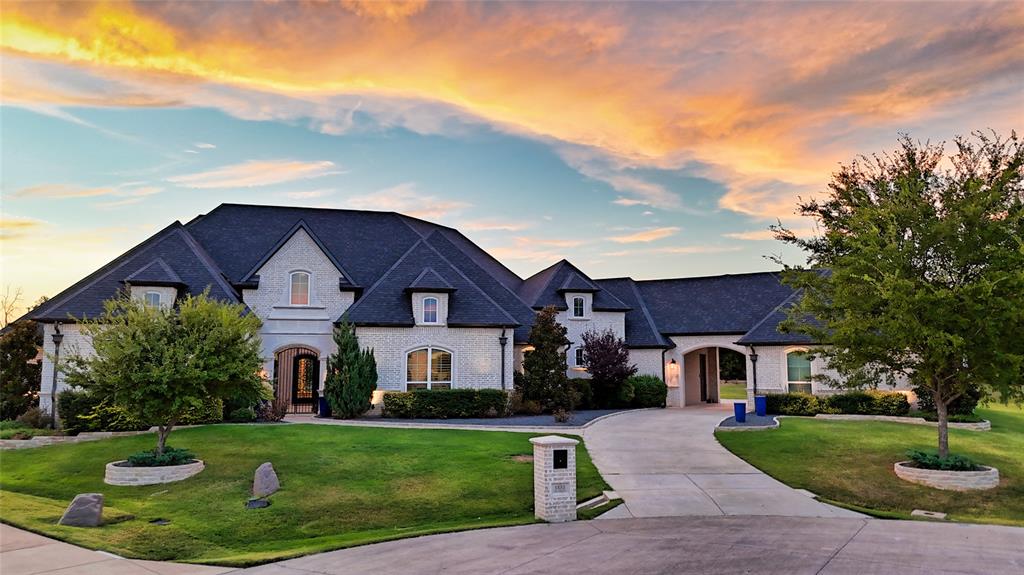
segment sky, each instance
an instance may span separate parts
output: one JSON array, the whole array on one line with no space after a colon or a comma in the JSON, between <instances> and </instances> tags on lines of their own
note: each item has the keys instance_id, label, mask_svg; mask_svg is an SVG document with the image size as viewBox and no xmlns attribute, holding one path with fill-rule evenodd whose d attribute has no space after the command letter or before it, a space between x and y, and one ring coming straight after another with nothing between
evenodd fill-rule
<instances>
[{"instance_id":1,"label":"sky","mask_svg":"<svg viewBox=\"0 0 1024 575\"><path fill-rule=\"evenodd\" d=\"M176 219L185 222L226 202L398 211L458 228L524 278L565 257L594 277L680 277L777 269L770 256L801 264L802 255L772 239L767 227L777 221L808 235L814 228L795 214L797 200L823 194L833 170L860 155L892 150L901 132L923 141L946 141L975 130L1021 131L1024 122L1024 2L832 3L497 3L324 1L87 3L3 2L0 8L0 285L23 289L25 303L54 295Z\"/></svg>"}]
</instances>

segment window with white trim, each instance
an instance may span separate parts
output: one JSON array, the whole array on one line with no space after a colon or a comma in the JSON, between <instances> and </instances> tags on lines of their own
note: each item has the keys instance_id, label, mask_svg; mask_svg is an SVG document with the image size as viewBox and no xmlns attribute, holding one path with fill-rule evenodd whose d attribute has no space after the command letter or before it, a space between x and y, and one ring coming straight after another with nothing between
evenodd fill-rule
<instances>
[{"instance_id":1,"label":"window with white trim","mask_svg":"<svg viewBox=\"0 0 1024 575\"><path fill-rule=\"evenodd\" d=\"M422 322L426 324L434 324L438 323L438 299L434 297L427 297L423 299Z\"/></svg>"},{"instance_id":2,"label":"window with white trim","mask_svg":"<svg viewBox=\"0 0 1024 575\"><path fill-rule=\"evenodd\" d=\"M290 305L302 306L309 305L310 273L298 271L290 274Z\"/></svg>"},{"instance_id":3,"label":"window with white trim","mask_svg":"<svg viewBox=\"0 0 1024 575\"><path fill-rule=\"evenodd\" d=\"M811 356L805 351L795 351L787 354L787 373L788 391L795 392L812 393L811 377L812 373L811 366Z\"/></svg>"},{"instance_id":4,"label":"window with white trim","mask_svg":"<svg viewBox=\"0 0 1024 575\"><path fill-rule=\"evenodd\" d=\"M585 313L585 298L581 297L573 297L573 318L583 318Z\"/></svg>"},{"instance_id":5,"label":"window with white trim","mask_svg":"<svg viewBox=\"0 0 1024 575\"><path fill-rule=\"evenodd\" d=\"M156 307L160 307L161 303L161 293L154 291L147 291L144 295L144 301L147 306Z\"/></svg>"},{"instance_id":6,"label":"window with white trim","mask_svg":"<svg viewBox=\"0 0 1024 575\"><path fill-rule=\"evenodd\" d=\"M452 383L452 376L453 356L451 352L440 348L426 347L407 352L407 377L406 390L429 389L436 390L451 389Z\"/></svg>"},{"instance_id":7,"label":"window with white trim","mask_svg":"<svg viewBox=\"0 0 1024 575\"><path fill-rule=\"evenodd\" d=\"M576 347L574 351L574 365L578 367L585 367L584 352L584 348L580 347Z\"/></svg>"}]
</instances>

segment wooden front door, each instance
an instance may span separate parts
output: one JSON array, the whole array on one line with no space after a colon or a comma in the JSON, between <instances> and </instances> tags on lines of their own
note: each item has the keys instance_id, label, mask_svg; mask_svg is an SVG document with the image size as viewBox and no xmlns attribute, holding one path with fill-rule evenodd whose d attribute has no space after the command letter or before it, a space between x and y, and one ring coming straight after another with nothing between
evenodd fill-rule
<instances>
[{"instance_id":1,"label":"wooden front door","mask_svg":"<svg viewBox=\"0 0 1024 575\"><path fill-rule=\"evenodd\" d=\"M295 347L282 350L276 354L276 382L275 391L277 400L288 404L290 413L315 413L317 409L319 381L319 360L316 352L312 349L301 347Z\"/></svg>"}]
</instances>

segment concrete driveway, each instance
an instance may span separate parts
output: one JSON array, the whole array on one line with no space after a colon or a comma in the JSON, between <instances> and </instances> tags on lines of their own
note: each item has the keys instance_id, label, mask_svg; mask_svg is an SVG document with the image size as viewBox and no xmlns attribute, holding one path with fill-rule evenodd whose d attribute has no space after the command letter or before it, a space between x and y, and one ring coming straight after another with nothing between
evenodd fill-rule
<instances>
[{"instance_id":1,"label":"concrete driveway","mask_svg":"<svg viewBox=\"0 0 1024 575\"><path fill-rule=\"evenodd\" d=\"M624 504L604 515L603 519L642 517L747 515L764 515L810 517L864 517L857 513L822 503L775 480L729 452L716 441L713 429L719 421L730 414L731 404L708 406L636 411L613 416L597 422L586 430L584 435L588 451L603 477L624 500Z\"/></svg>"},{"instance_id":2,"label":"concrete driveway","mask_svg":"<svg viewBox=\"0 0 1024 575\"><path fill-rule=\"evenodd\" d=\"M609 574L727 574L746 573L800 575L804 574L861 575L897 573L905 575L1024 573L1024 529L995 526L829 518L755 517L724 517L720 516L577 522L564 524L542 524L447 534L396 541L302 557L243 571L246 575L345 575L363 573L382 575L444 574L448 575Z\"/></svg>"}]
</instances>

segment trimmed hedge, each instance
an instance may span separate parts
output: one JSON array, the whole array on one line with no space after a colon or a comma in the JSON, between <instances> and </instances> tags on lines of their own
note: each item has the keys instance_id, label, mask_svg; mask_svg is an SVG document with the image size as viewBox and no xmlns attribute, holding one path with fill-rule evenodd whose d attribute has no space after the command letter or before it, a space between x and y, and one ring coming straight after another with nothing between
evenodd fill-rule
<instances>
[{"instance_id":1,"label":"trimmed hedge","mask_svg":"<svg viewBox=\"0 0 1024 575\"><path fill-rule=\"evenodd\" d=\"M871 391L853 391L829 396L820 397L804 393L767 394L767 412L771 414L811 416L821 413L828 414L847 414L905 416L911 411L909 402L904 394L897 392Z\"/></svg>"},{"instance_id":2,"label":"trimmed hedge","mask_svg":"<svg viewBox=\"0 0 1024 575\"><path fill-rule=\"evenodd\" d=\"M627 380L631 383L634 391L633 406L638 408L659 407L665 407L668 387L661 379L656 376L650 375L637 375L631 377Z\"/></svg>"},{"instance_id":3,"label":"trimmed hedge","mask_svg":"<svg viewBox=\"0 0 1024 575\"><path fill-rule=\"evenodd\" d=\"M977 387L972 387L954 401L947 407L947 411L950 416L956 415L963 416L968 416L973 414L983 395L983 391ZM935 413L936 411L932 394L927 388L915 387L914 391L917 396L917 406L920 411L925 412Z\"/></svg>"},{"instance_id":4,"label":"trimmed hedge","mask_svg":"<svg viewBox=\"0 0 1024 575\"><path fill-rule=\"evenodd\" d=\"M192 425L218 423L223 421L224 404L220 398L207 398L200 406L189 409L177 423L177 425Z\"/></svg>"},{"instance_id":5,"label":"trimmed hedge","mask_svg":"<svg viewBox=\"0 0 1024 575\"><path fill-rule=\"evenodd\" d=\"M137 431L149 429L150 426L137 417L126 410L109 404L93 394L84 390L66 390L58 394L58 403L59 415L64 431L68 435L76 435L82 432L109 431Z\"/></svg>"},{"instance_id":6,"label":"trimmed hedge","mask_svg":"<svg viewBox=\"0 0 1024 575\"><path fill-rule=\"evenodd\" d=\"M509 402L508 393L494 389L455 389L453 390L418 390L410 392L384 392L383 397L383 408L382 413L384 417L403 418L444 419L453 418L480 418L504 416L507 412Z\"/></svg>"}]
</instances>

